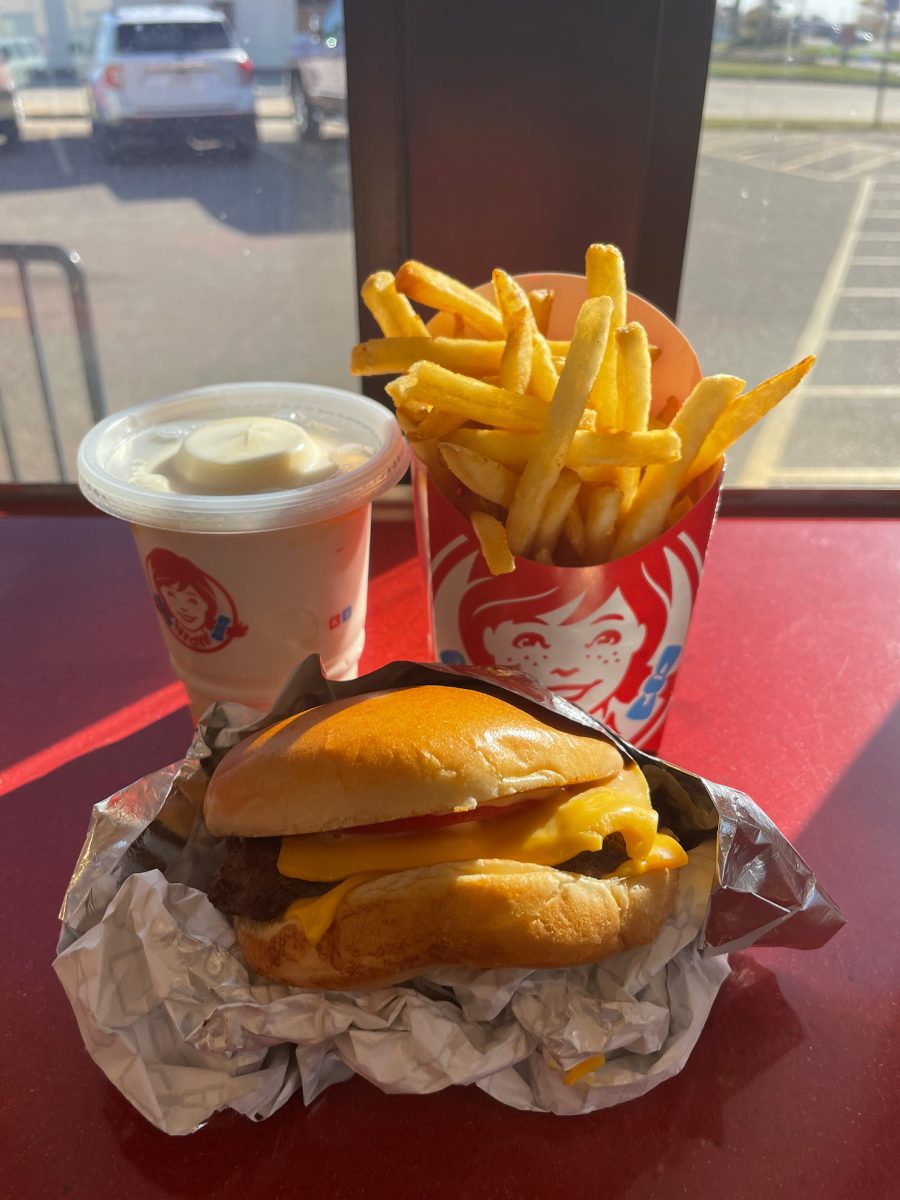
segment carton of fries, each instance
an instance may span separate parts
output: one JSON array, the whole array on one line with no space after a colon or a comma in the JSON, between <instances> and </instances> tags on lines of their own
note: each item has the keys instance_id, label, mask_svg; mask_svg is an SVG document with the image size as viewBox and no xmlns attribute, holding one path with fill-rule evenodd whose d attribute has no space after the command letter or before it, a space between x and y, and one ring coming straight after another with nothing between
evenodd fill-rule
<instances>
[{"instance_id":1,"label":"carton of fries","mask_svg":"<svg viewBox=\"0 0 900 1200\"><path fill-rule=\"evenodd\" d=\"M622 255L615 247L596 244L587 249L584 275L493 273L491 282L473 289L417 261L367 279L362 295L386 336L355 347L350 368L357 374L396 374L386 388L414 452L414 492L419 549L425 570L434 656L447 664L519 666L641 747L656 748L679 664L721 488L725 450L799 383L815 361L811 356L752 388L730 374L703 377L695 352L678 327L648 302L628 291ZM414 304L437 310L426 325Z\"/></svg>"},{"instance_id":2,"label":"carton of fries","mask_svg":"<svg viewBox=\"0 0 900 1200\"><path fill-rule=\"evenodd\" d=\"M681 656L719 496L721 471L710 472L694 490L698 502L685 505L681 517L643 549L616 560L588 566L549 565L518 556L515 571L494 575L489 569L472 523L440 490L419 457L414 460L414 496L419 547L424 569L434 657L445 663L517 665L539 678L550 689L601 719L636 746L656 747ZM627 318L642 323L652 344L660 349L653 369L651 416L660 411L671 396L686 397L701 378L700 366L689 342L668 318L642 298L628 294ZM546 336L561 341L570 335L587 290L584 277L542 274L516 277L528 292L547 289L555 294ZM490 285L475 290L490 296Z\"/></svg>"}]
</instances>

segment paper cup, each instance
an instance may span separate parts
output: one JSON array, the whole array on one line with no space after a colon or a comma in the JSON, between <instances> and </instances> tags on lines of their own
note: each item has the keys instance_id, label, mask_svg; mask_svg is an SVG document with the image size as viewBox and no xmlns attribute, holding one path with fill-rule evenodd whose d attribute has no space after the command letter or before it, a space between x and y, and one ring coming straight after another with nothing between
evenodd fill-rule
<instances>
[{"instance_id":1,"label":"paper cup","mask_svg":"<svg viewBox=\"0 0 900 1200\"><path fill-rule=\"evenodd\" d=\"M232 700L261 711L267 710L298 660L317 652L332 679L354 679L364 645L371 506L375 497L398 481L407 467L408 453L394 418L386 408L358 395L330 388L287 384L249 384L202 389L113 414L88 434L79 450L79 483L86 496L100 508L131 523L172 666L186 686L195 719L215 700ZM304 487L238 495L201 495L154 491L129 481L135 459L166 437L177 438L200 422L227 416L264 416L291 419L365 461L355 468Z\"/></svg>"},{"instance_id":2,"label":"paper cup","mask_svg":"<svg viewBox=\"0 0 900 1200\"><path fill-rule=\"evenodd\" d=\"M469 522L435 487L420 464L415 463L414 494L420 556L424 567L434 656L444 663L514 665L531 673L552 690L598 717L635 745L653 750L658 744L683 649L720 492L721 473L687 514L646 548L610 563L587 567L551 567L519 558L514 573L494 577L488 572ZM628 317L645 325L650 341L662 351L653 371L653 411L658 411L671 395L684 399L702 376L694 350L672 321L642 298L629 294ZM587 291L583 276L534 274L517 277L525 288L553 287L555 295L548 334L553 338L568 338ZM489 295L490 284L477 290Z\"/></svg>"}]
</instances>

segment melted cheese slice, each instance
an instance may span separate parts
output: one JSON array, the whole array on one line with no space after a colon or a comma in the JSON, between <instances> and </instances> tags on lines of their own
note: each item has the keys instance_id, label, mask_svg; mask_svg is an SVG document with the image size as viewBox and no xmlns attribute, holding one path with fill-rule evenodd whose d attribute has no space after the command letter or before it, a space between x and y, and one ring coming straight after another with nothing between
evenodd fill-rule
<instances>
[{"instance_id":1,"label":"melted cheese slice","mask_svg":"<svg viewBox=\"0 0 900 1200\"><path fill-rule=\"evenodd\" d=\"M360 873L387 873L476 859L503 859L553 867L582 852L600 850L604 837L617 831L623 835L629 859L646 860L654 844L658 818L651 806L645 779L637 766L628 765L616 777L600 785L573 791L570 787L500 815L415 832L359 835L348 831L283 837L277 867L284 876L322 882L339 881Z\"/></svg>"},{"instance_id":2,"label":"melted cheese slice","mask_svg":"<svg viewBox=\"0 0 900 1200\"><path fill-rule=\"evenodd\" d=\"M636 766L629 765L613 779L601 785L574 790L570 787L502 815L417 832L356 835L346 831L283 838L277 868L284 876L337 884L323 896L295 901L285 913L285 919L299 922L309 943L315 945L328 929L343 898L358 886L384 874L448 863L496 859L554 867L583 852L599 850L606 835L621 832L629 858L612 873L617 876L636 876L654 870L682 867L687 861L686 853L675 839L657 833L657 814L651 807L645 778ZM484 873L484 863L472 872Z\"/></svg>"}]
</instances>

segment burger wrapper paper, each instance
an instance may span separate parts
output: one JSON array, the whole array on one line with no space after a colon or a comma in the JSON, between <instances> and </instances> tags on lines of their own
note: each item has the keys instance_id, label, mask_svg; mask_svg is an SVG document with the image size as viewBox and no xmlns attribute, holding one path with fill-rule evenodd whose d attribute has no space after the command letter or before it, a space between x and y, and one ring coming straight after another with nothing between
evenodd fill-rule
<instances>
[{"instance_id":1,"label":"burger wrapper paper","mask_svg":"<svg viewBox=\"0 0 900 1200\"><path fill-rule=\"evenodd\" d=\"M726 953L756 944L814 948L828 940L845 920L791 845L751 799L635 750L581 711L515 670L396 662L355 681L326 680L316 657L301 664L266 718L226 703L208 709L185 759L138 781L95 806L86 840L61 908L62 929L54 968L71 1002L88 1052L113 1083L150 1122L172 1135L195 1132L215 1111L229 1107L258 1121L272 1114L299 1088L307 1104L333 1084L358 1073L388 1093L430 1093L454 1084L474 1084L504 1104L530 1111L580 1115L638 1097L682 1069L729 969ZM244 737L303 708L372 691L425 684L467 687L490 692L524 708L550 710L559 721L603 731L644 770L663 824L673 829L689 852L673 912L653 943L592 966L560 970L436 970L401 985L356 993L303 991L264 980L247 969L229 921L205 894L224 854L224 840L211 837L199 813L209 776L226 751Z\"/></svg>"}]
</instances>

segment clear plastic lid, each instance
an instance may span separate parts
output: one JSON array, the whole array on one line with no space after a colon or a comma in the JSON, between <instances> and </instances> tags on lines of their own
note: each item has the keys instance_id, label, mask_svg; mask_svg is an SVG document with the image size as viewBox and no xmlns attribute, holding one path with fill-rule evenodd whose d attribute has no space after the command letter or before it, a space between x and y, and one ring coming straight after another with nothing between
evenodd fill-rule
<instances>
[{"instance_id":1,"label":"clear plastic lid","mask_svg":"<svg viewBox=\"0 0 900 1200\"><path fill-rule=\"evenodd\" d=\"M146 527L201 532L236 533L285 528L330 519L367 504L398 481L408 466L409 452L393 414L382 405L354 393L315 384L254 383L208 387L126 409L107 417L85 436L78 451L78 481L82 492L96 507L115 516ZM336 466L333 475L298 486L239 494L201 494L154 487L154 464L179 447L187 436L207 422L236 417L273 417L293 422L329 448Z\"/></svg>"}]
</instances>

